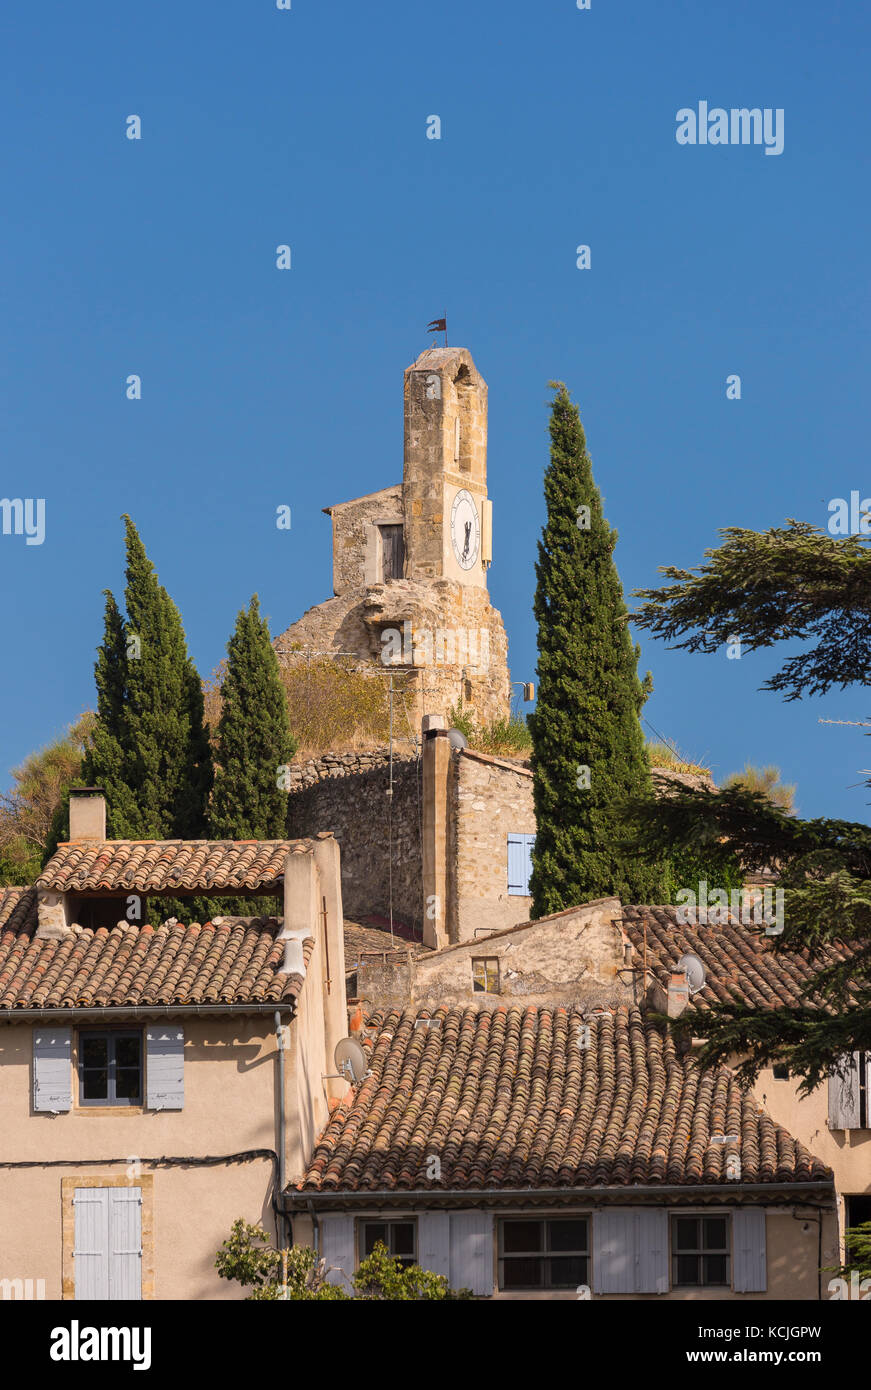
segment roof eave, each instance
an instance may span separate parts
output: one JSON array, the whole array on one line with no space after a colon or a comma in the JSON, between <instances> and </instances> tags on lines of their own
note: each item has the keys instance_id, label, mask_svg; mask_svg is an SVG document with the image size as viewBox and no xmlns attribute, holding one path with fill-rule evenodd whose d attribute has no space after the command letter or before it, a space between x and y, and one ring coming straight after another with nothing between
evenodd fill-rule
<instances>
[{"instance_id":1,"label":"roof eave","mask_svg":"<svg viewBox=\"0 0 871 1390\"><path fill-rule=\"evenodd\" d=\"M758 1203L763 1197L778 1204L800 1202L820 1206L834 1199L834 1179L770 1183L607 1185L579 1187L504 1189L402 1189L324 1192L309 1189L287 1188L284 1194L287 1205L304 1210L310 1205L324 1209L390 1206L487 1206L543 1204L574 1205L636 1204L641 1201L667 1197L672 1205L679 1199L687 1203L713 1202L723 1204L746 1200Z\"/></svg>"},{"instance_id":2,"label":"roof eave","mask_svg":"<svg viewBox=\"0 0 871 1390\"><path fill-rule=\"evenodd\" d=\"M0 1009L0 1025L31 1021L67 1021L80 1022L162 1018L254 1016L265 1015L273 1016L276 1012L295 1014L297 1009L297 999L228 1004L196 1004L161 1006L131 1005L92 1007L59 1006L36 1008Z\"/></svg>"}]
</instances>

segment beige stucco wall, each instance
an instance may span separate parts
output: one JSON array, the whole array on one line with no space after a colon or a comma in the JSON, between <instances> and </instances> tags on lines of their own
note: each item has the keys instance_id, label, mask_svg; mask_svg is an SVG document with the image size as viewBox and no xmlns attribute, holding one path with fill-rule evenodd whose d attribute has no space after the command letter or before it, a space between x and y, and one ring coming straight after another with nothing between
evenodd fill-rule
<instances>
[{"instance_id":1,"label":"beige stucco wall","mask_svg":"<svg viewBox=\"0 0 871 1390\"><path fill-rule=\"evenodd\" d=\"M451 831L448 848L450 908L447 927L451 941L473 940L476 931L504 929L530 919L532 897L508 894L507 839L509 833L534 834L536 829L531 773L500 760L465 752L454 755L453 768Z\"/></svg>"}]
</instances>

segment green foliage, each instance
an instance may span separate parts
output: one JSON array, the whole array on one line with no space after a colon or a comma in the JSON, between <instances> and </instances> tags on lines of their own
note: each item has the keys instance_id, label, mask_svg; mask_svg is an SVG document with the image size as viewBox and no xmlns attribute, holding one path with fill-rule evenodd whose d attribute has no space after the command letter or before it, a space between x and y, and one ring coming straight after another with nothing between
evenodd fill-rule
<instances>
[{"instance_id":1,"label":"green foliage","mask_svg":"<svg viewBox=\"0 0 871 1390\"><path fill-rule=\"evenodd\" d=\"M846 1258L843 1264L833 1267L827 1267L827 1272L833 1272L848 1280L852 1274L857 1274L860 1279L871 1278L871 1223L864 1223L845 1230L844 1239Z\"/></svg>"},{"instance_id":2,"label":"green foliage","mask_svg":"<svg viewBox=\"0 0 871 1390\"><path fill-rule=\"evenodd\" d=\"M340 1286L326 1283L328 1268L310 1247L297 1246L281 1251L275 1249L261 1226L248 1224L239 1219L234 1222L231 1234L218 1252L215 1263L219 1277L235 1281L252 1290L248 1300L327 1301L345 1300L351 1296ZM405 1269L398 1258L389 1256L384 1244L378 1241L372 1253L361 1262L352 1282L357 1298L366 1301L441 1301L471 1298L468 1290L452 1291L445 1277L423 1270L417 1264Z\"/></svg>"},{"instance_id":3,"label":"green foliage","mask_svg":"<svg viewBox=\"0 0 871 1390\"><path fill-rule=\"evenodd\" d=\"M530 719L537 830L531 884L534 917L612 893L631 903L661 900L660 871L623 854L617 838L621 804L629 797L652 793L639 715L651 686L649 675L642 684L637 675L638 648L631 641L622 589L613 558L617 535L605 520L578 410L564 385L557 382L550 423L551 451L544 481L547 518L539 546L534 611L538 626L538 703ZM590 769L590 787L581 786L582 768ZM588 518L589 530L578 524Z\"/></svg>"},{"instance_id":4,"label":"green foliage","mask_svg":"<svg viewBox=\"0 0 871 1390\"><path fill-rule=\"evenodd\" d=\"M239 611L235 631L228 644L228 657L221 695L222 703L215 754L217 764L210 816L213 839L281 839L286 835L287 789L279 786L279 769L289 764L297 746L290 732L285 694L266 619L260 617L258 599L254 594L247 610Z\"/></svg>"},{"instance_id":5,"label":"green foliage","mask_svg":"<svg viewBox=\"0 0 871 1390\"><path fill-rule=\"evenodd\" d=\"M710 776L710 769L687 758L675 748L663 742L648 742L645 749L650 769L662 769L686 774L706 777Z\"/></svg>"},{"instance_id":6,"label":"green foliage","mask_svg":"<svg viewBox=\"0 0 871 1390\"><path fill-rule=\"evenodd\" d=\"M383 746L390 736L388 682L382 673L367 673L351 658L315 657L308 659L304 651L300 649L282 657L280 672L287 699L290 726L298 741L300 752L317 757L324 751ZM404 693L410 689L410 677L401 671L394 674L394 738L406 738L417 731L410 729Z\"/></svg>"},{"instance_id":7,"label":"green foliage","mask_svg":"<svg viewBox=\"0 0 871 1390\"><path fill-rule=\"evenodd\" d=\"M770 802L791 814L795 808L796 785L782 782L780 768L773 765L768 765L761 768L747 762L742 772L730 775L724 782L724 787L739 786L748 790L761 792Z\"/></svg>"},{"instance_id":8,"label":"green foliage","mask_svg":"<svg viewBox=\"0 0 871 1390\"><path fill-rule=\"evenodd\" d=\"M496 756L525 757L531 752L532 740L527 721L522 715L512 712L509 717L496 719L485 725L479 725L475 722L473 714L460 699L459 703L451 706L448 717L448 726L455 728L464 734L471 748Z\"/></svg>"},{"instance_id":9,"label":"green foliage","mask_svg":"<svg viewBox=\"0 0 871 1390\"><path fill-rule=\"evenodd\" d=\"M91 739L95 720L93 714L86 712L59 738L31 755L13 772L14 786L8 793L0 795L0 883L30 883L37 876L44 861L54 850L63 809L67 805L69 788L81 780L82 759Z\"/></svg>"},{"instance_id":10,"label":"green foliage","mask_svg":"<svg viewBox=\"0 0 871 1390\"><path fill-rule=\"evenodd\" d=\"M160 583L130 517L125 516L127 561L124 618L110 592L106 594L105 630L95 669L98 697L97 722L92 746L86 755L84 774L90 783L106 787L108 834L114 838L202 838L206 832L206 809L213 776L200 680L188 654L179 612Z\"/></svg>"}]
</instances>

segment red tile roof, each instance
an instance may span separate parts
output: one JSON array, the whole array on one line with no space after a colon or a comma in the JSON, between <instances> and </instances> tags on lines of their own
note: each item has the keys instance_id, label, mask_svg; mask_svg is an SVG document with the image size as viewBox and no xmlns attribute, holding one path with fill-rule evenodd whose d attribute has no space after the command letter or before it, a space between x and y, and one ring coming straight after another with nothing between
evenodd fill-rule
<instances>
[{"instance_id":1,"label":"red tile roof","mask_svg":"<svg viewBox=\"0 0 871 1390\"><path fill-rule=\"evenodd\" d=\"M282 926L276 918L225 918L218 924L164 925L157 927L131 924L93 930L77 927L60 939L35 939L32 926L15 928L9 921L0 928L0 1015L27 1008L162 1007L209 1004L242 1006L254 1003L289 1003L297 998L303 977L282 972L283 944L276 939ZM304 958L307 964L314 943L304 942Z\"/></svg>"},{"instance_id":2,"label":"red tile roof","mask_svg":"<svg viewBox=\"0 0 871 1390\"><path fill-rule=\"evenodd\" d=\"M644 949L643 915L647 918L647 964L663 986L667 986L670 972L682 954L689 952L696 954L706 967L705 987L690 998L690 1009L708 1010L714 1003L731 1001L734 990L751 1007L775 1008L799 1003L802 986L826 964L849 960L859 948L857 944L828 945L812 963L809 951L773 951L774 939L733 917L729 926L682 925L677 922L677 908L623 906L623 926L636 951L636 964L640 966Z\"/></svg>"},{"instance_id":3,"label":"red tile roof","mask_svg":"<svg viewBox=\"0 0 871 1390\"><path fill-rule=\"evenodd\" d=\"M205 892L276 889L283 876L288 851L308 849L306 840L278 841L77 841L61 844L37 880L37 887L58 891L76 891Z\"/></svg>"},{"instance_id":4,"label":"red tile roof","mask_svg":"<svg viewBox=\"0 0 871 1390\"><path fill-rule=\"evenodd\" d=\"M371 1075L335 1110L316 1147L298 1191L315 1194L416 1190L579 1188L657 1184L716 1185L725 1183L727 1158L736 1153L741 1159L741 1182L794 1184L831 1180L830 1171L744 1094L727 1067L702 1073L690 1058L678 1055L671 1037L632 1008L621 1007L613 1014L583 1016L578 1009L500 1007L492 1011L444 1007L433 1014L435 1026L415 1026L428 1015L394 1011L374 1015L369 1022L375 1033L365 1041ZM440 1179L429 1177L433 1155L441 1161ZM581 1026L589 1025L589 1048L579 1046ZM740 1135L739 1143L714 1143L717 1135Z\"/></svg>"},{"instance_id":5,"label":"red tile roof","mask_svg":"<svg viewBox=\"0 0 871 1390\"><path fill-rule=\"evenodd\" d=\"M37 919L37 893L34 886L25 887L0 887L0 929L6 928L15 930L35 928Z\"/></svg>"}]
</instances>

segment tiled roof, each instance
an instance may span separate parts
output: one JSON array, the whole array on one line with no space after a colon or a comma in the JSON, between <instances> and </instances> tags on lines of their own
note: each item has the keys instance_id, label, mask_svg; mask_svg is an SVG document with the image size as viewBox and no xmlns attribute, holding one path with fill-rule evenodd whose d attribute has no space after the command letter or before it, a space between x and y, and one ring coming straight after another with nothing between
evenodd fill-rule
<instances>
[{"instance_id":1,"label":"tiled roof","mask_svg":"<svg viewBox=\"0 0 871 1390\"><path fill-rule=\"evenodd\" d=\"M345 919L344 926L345 968L346 974L355 970L362 956L382 954L394 960L405 959L410 951L414 956L431 953L431 948L424 946L420 939L414 937L412 929L398 923L394 923L394 935L392 941L389 928L374 916L361 923Z\"/></svg>"},{"instance_id":2,"label":"tiled roof","mask_svg":"<svg viewBox=\"0 0 871 1390\"><path fill-rule=\"evenodd\" d=\"M663 986L667 986L669 974L682 954L689 952L696 954L705 965L706 981L704 988L690 998L689 1008L704 1010L716 1003L730 1001L735 990L749 1006L775 1008L799 1003L801 989L823 965L851 959L857 947L845 944L827 945L812 962L809 951L772 951L773 940L731 914L731 925L679 925L676 907L647 907L623 906L623 926L635 949L637 965L642 961L644 946L643 915L647 917L647 964Z\"/></svg>"},{"instance_id":3,"label":"tiled roof","mask_svg":"<svg viewBox=\"0 0 871 1390\"><path fill-rule=\"evenodd\" d=\"M582 1015L578 1009L555 1008L439 1009L433 1015L435 1026L417 1026L414 1011L376 1013L369 1022L377 1031L365 1041L371 1074L333 1113L297 1191L324 1194L411 1189L446 1190L577 1188L647 1184L712 1185L725 1184L728 1155L739 1154L742 1183L798 1183L831 1180L830 1171L760 1109L725 1067L702 1073L690 1058L678 1055L672 1037L625 1005L612 1014ZM579 1047L580 1027L589 1025L589 1047ZM739 1135L739 1143L713 1143L716 1135ZM441 1178L430 1178L432 1156L440 1159Z\"/></svg>"},{"instance_id":4,"label":"tiled roof","mask_svg":"<svg viewBox=\"0 0 871 1390\"><path fill-rule=\"evenodd\" d=\"M136 890L144 893L184 891L207 892L263 889L276 886L283 875L288 851L306 846L304 841L121 841L96 842L77 841L61 844L36 881L38 887L59 891Z\"/></svg>"},{"instance_id":5,"label":"tiled roof","mask_svg":"<svg viewBox=\"0 0 871 1390\"><path fill-rule=\"evenodd\" d=\"M283 944L276 939L281 925L276 918L223 918L220 924L164 925L157 927L130 924L92 930L76 927L60 939L35 939L32 928L17 930L8 922L0 930L0 1013L27 1008L159 1007L210 1004L288 1003L297 997L303 978L282 972ZM314 943L304 942L304 958L307 964Z\"/></svg>"},{"instance_id":6,"label":"tiled roof","mask_svg":"<svg viewBox=\"0 0 871 1390\"><path fill-rule=\"evenodd\" d=\"M9 929L18 930L35 928L37 919L37 894L34 886L16 887L0 887L0 929Z\"/></svg>"}]
</instances>

